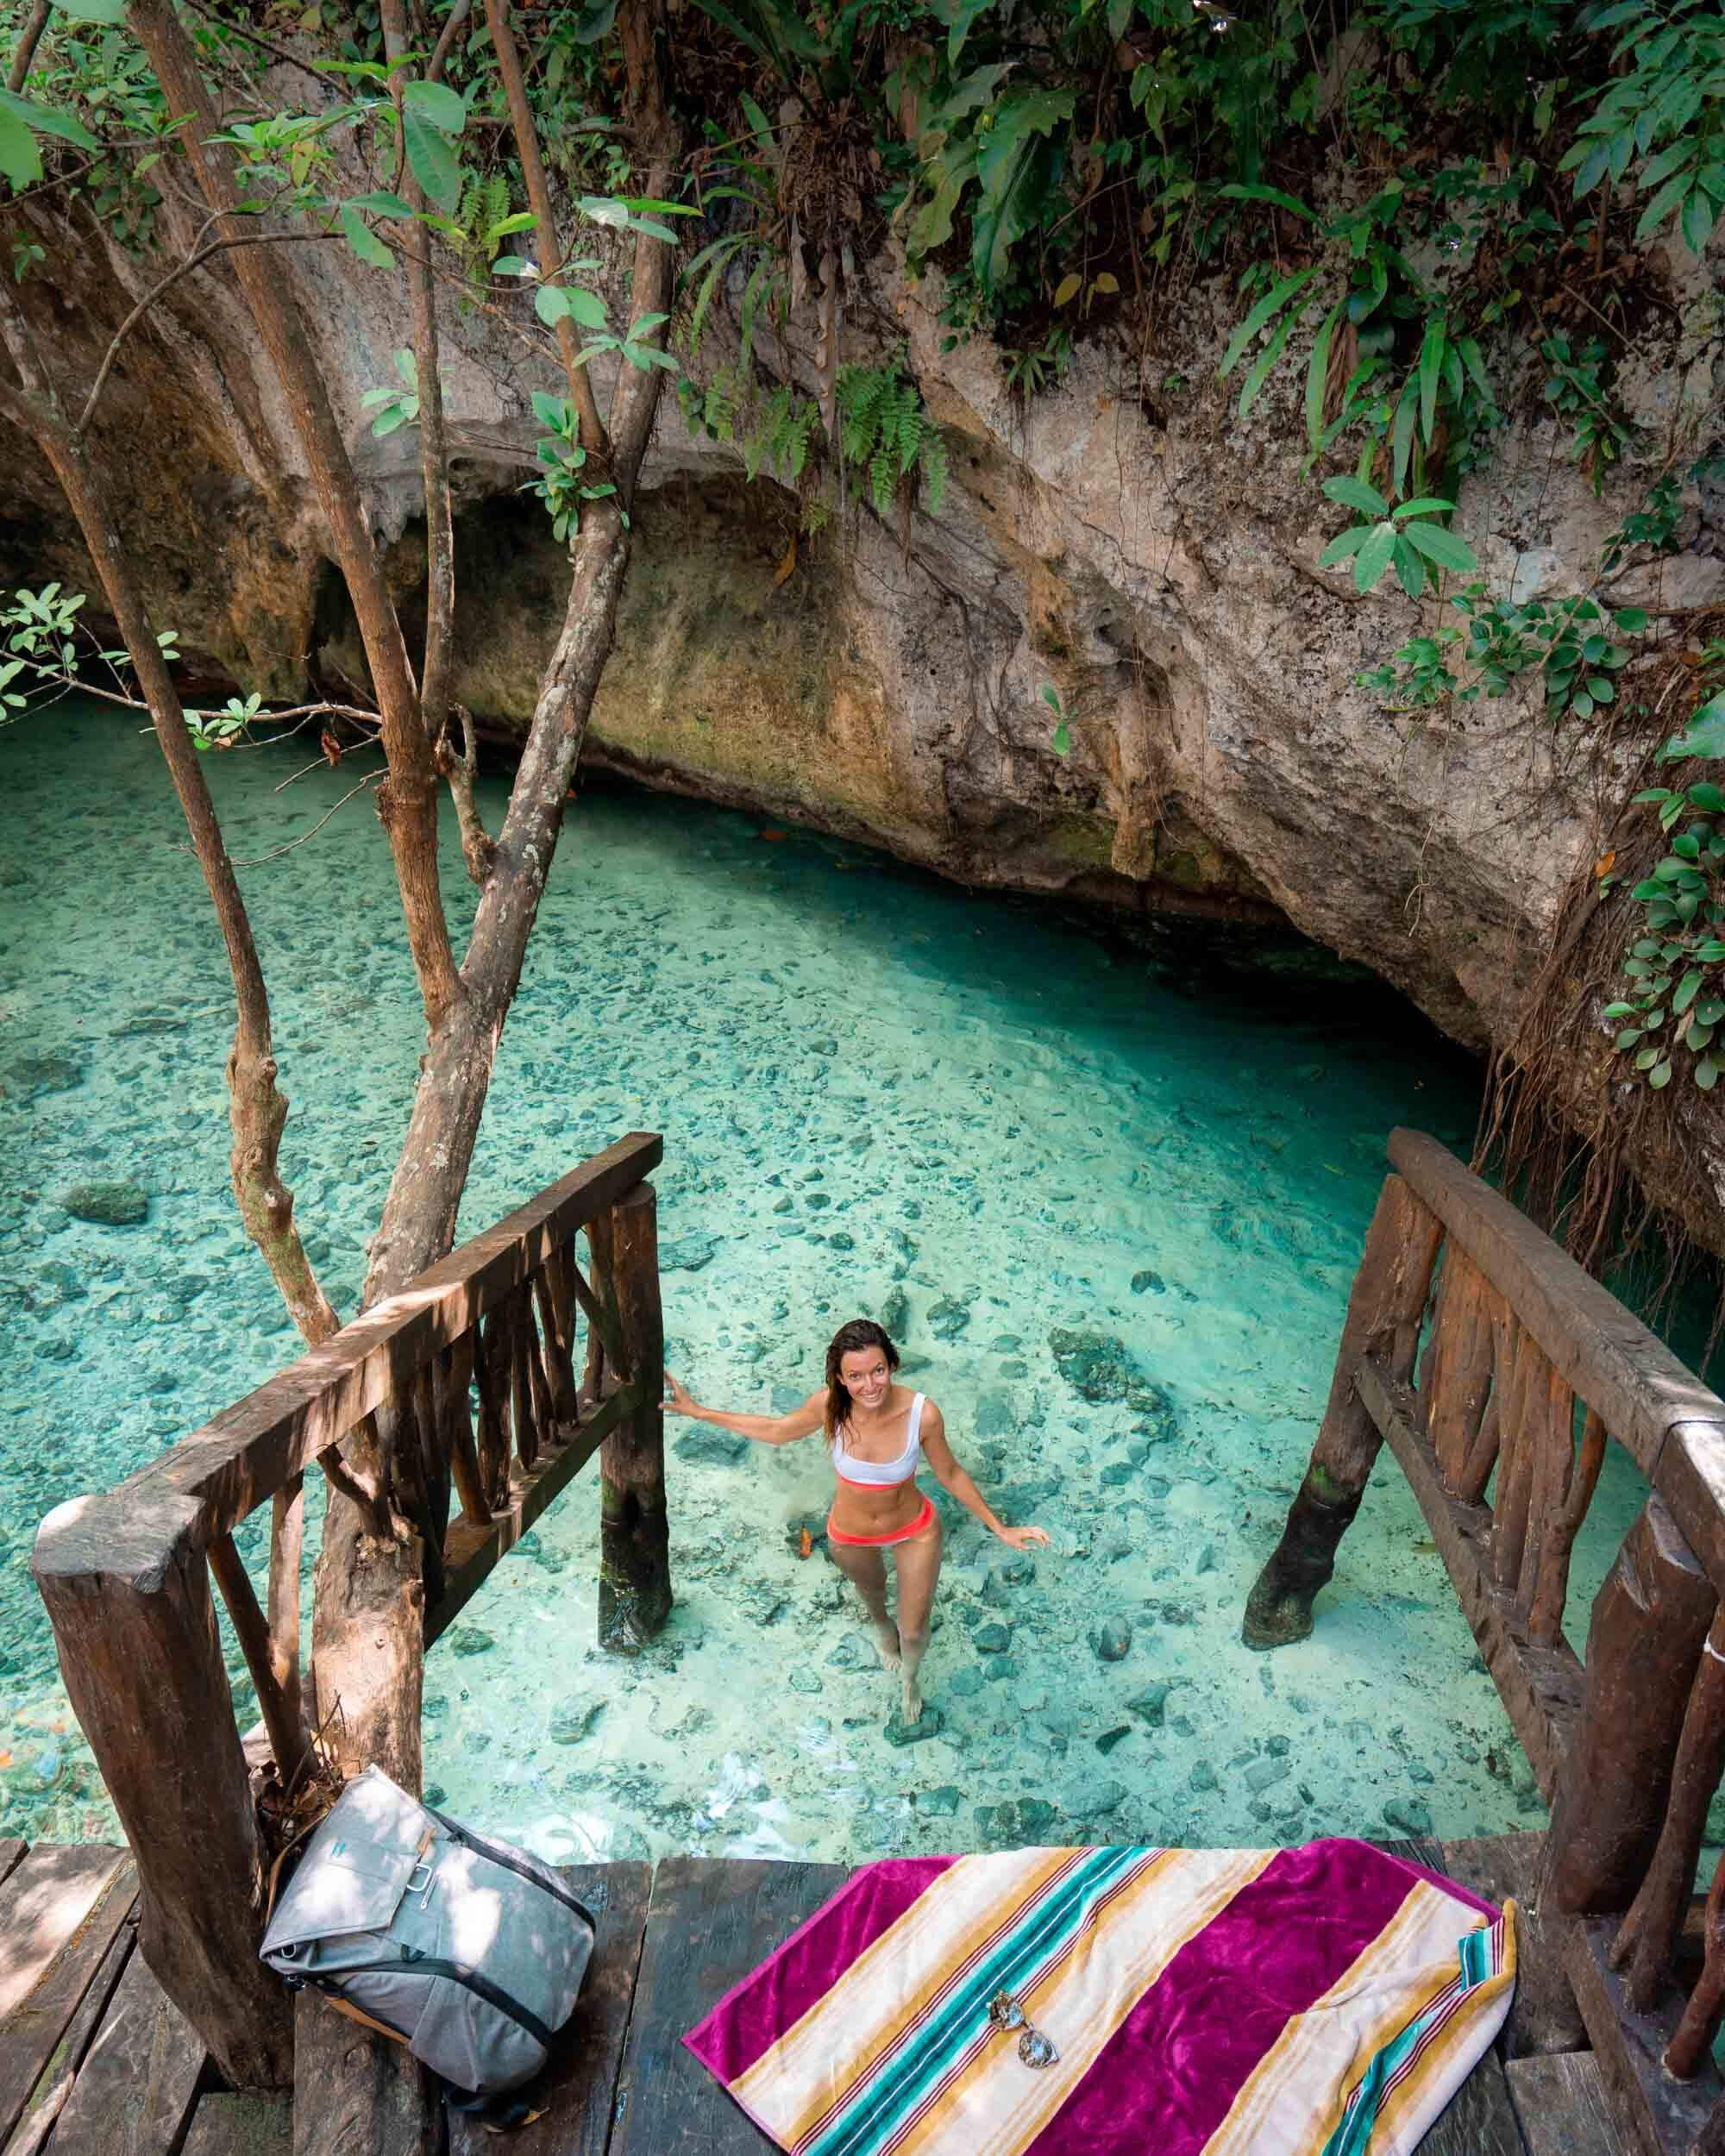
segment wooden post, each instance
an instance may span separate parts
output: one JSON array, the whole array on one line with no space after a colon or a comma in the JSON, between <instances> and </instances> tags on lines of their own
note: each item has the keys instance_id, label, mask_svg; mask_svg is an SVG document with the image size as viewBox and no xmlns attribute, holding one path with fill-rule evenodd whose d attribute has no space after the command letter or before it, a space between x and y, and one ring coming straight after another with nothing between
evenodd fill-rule
<instances>
[{"instance_id":1,"label":"wooden post","mask_svg":"<svg viewBox=\"0 0 1725 2156\"><path fill-rule=\"evenodd\" d=\"M631 1654L662 1628L672 1606L664 1481L663 1414L663 1336L656 1237L656 1197L651 1185L643 1181L612 1208L605 1290L615 1298L627 1371L642 1389L641 1405L605 1441L600 1449L601 1542L598 1639L602 1650Z\"/></svg>"},{"instance_id":2,"label":"wooden post","mask_svg":"<svg viewBox=\"0 0 1725 2156\"><path fill-rule=\"evenodd\" d=\"M1262 1651L1290 1644L1311 1633L1314 1596L1332 1576L1336 1547L1356 1513L1382 1443L1380 1432L1354 1389L1354 1374L1364 1354L1378 1354L1398 1381L1405 1382L1413 1369L1418 1332L1442 1227L1399 1175L1391 1174L1384 1181L1353 1287L1326 1413L1301 1489L1295 1495L1280 1541L1251 1592L1241 1632L1245 1645Z\"/></svg>"},{"instance_id":3,"label":"wooden post","mask_svg":"<svg viewBox=\"0 0 1725 2156\"><path fill-rule=\"evenodd\" d=\"M194 1539L199 1502L160 1487L120 1503L85 1497L57 1507L38 1530L32 1567L53 1626L67 1693L125 1830L139 1873L141 1897L141 1944L151 1971L204 2040L225 2078L236 2088L285 2086L292 2065L292 2002L279 1980L256 1958L261 1927L261 1858L248 1777L219 1643L205 1561Z\"/></svg>"},{"instance_id":4,"label":"wooden post","mask_svg":"<svg viewBox=\"0 0 1725 2156\"><path fill-rule=\"evenodd\" d=\"M1653 2011L1671 1980L1677 1941L1693 1890L1709 1808L1725 1765L1725 1607L1715 1615L1691 1691L1672 1775L1670 1801L1659 1845L1638 1896L1618 1933L1610 1954L1613 1965L1626 1971L1626 1987L1631 2007L1642 2013ZM1725 1967L1715 1971L1725 1984ZM1716 1925L1709 1917L1709 1940Z\"/></svg>"},{"instance_id":5,"label":"wooden post","mask_svg":"<svg viewBox=\"0 0 1725 2156\"><path fill-rule=\"evenodd\" d=\"M1715 1589L1656 1493L1626 1535L1615 1564L1594 1602L1586 1655L1586 1689L1582 1717L1570 1746L1546 1839L1540 1896L1541 1908L1569 1916L1627 1910L1637 1895L1660 1837L1675 1757L1701 1653L1718 1603Z\"/></svg>"}]
</instances>

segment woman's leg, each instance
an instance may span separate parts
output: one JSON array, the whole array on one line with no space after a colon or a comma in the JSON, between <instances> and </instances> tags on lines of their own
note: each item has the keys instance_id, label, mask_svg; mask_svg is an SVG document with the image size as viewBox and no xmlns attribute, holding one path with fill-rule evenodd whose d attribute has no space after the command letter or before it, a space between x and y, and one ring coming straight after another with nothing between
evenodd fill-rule
<instances>
[{"instance_id":1,"label":"woman's leg","mask_svg":"<svg viewBox=\"0 0 1725 2156\"><path fill-rule=\"evenodd\" d=\"M829 1538L828 1546L835 1564L856 1586L864 1603L882 1663L889 1670L899 1667L900 1652L899 1633L886 1608L886 1569L881 1548L844 1545Z\"/></svg>"},{"instance_id":2,"label":"woman's leg","mask_svg":"<svg viewBox=\"0 0 1725 2156\"><path fill-rule=\"evenodd\" d=\"M920 1717L924 1704L917 1682L919 1668L928 1642L930 1614L942 1555L942 1532L938 1515L930 1529L923 1534L893 1546L897 1582L897 1624L901 1674L903 1720L913 1723Z\"/></svg>"}]
</instances>

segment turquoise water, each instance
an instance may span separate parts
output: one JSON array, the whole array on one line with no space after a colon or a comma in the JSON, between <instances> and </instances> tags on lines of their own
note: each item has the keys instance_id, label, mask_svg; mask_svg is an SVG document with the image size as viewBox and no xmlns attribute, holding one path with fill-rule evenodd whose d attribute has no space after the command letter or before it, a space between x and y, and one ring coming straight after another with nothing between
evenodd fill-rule
<instances>
[{"instance_id":1,"label":"turquoise water","mask_svg":"<svg viewBox=\"0 0 1725 2156\"><path fill-rule=\"evenodd\" d=\"M456 1810L555 1856L694 1850L825 1858L1072 1839L1261 1843L1333 1831L1489 1833L1529 1822L1532 1782L1400 1475L1381 1467L1310 1641L1269 1658L1239 1645L1239 1608L1306 1460L1391 1125L1410 1121L1466 1147L1473 1073L1388 992L1326 966L1289 937L1165 931L1132 949L1046 906L963 894L856 849L666 798L593 792L568 825L499 1064L461 1223L473 1234L623 1131L656 1128L668 1361L704 1403L759 1412L812 1389L831 1331L858 1313L885 1317L996 1509L1054 1536L1028 1566L951 1509L919 1742L892 1742L893 1694L825 1557L796 1556L794 1522L823 1511L830 1478L815 1443L771 1451L668 1419L675 1614L664 1641L634 1665L593 1653L597 1490L584 1476L432 1654L426 1678L427 1779ZM293 1357L297 1340L230 1201L223 1065L231 1021L218 941L157 755L129 721L83 708L0 730L6 805L0 833L0 1833L104 1832L102 1792L67 1712L27 1563L36 1520L53 1502L117 1479ZM302 845L242 872L272 984L289 1121L283 1167L337 1305L350 1313L409 1104L419 1024L382 833L362 799ZM310 832L365 765L300 771L302 747L214 758L210 772L233 851L243 862ZM67 1216L68 1187L120 1180L148 1195L142 1225L98 1226ZM452 918L472 910L451 827L444 870ZM1125 1658L1105 1662L1093 1643L1111 1620L1131 1629Z\"/></svg>"}]
</instances>

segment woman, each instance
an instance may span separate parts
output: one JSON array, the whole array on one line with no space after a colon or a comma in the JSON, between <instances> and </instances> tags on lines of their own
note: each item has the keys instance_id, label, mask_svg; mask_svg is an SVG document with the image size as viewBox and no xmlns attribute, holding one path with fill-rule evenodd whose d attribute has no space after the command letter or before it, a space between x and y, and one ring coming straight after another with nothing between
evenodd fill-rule
<instances>
[{"instance_id":1,"label":"woman","mask_svg":"<svg viewBox=\"0 0 1725 2156\"><path fill-rule=\"evenodd\" d=\"M827 1350L825 1384L794 1411L778 1417L736 1413L700 1407L668 1370L666 1408L774 1445L792 1442L823 1428L838 1482L826 1530L832 1557L862 1595L883 1664L900 1675L903 1719L913 1724L924 1710L917 1675L927 1644L930 1612L940 1563L942 1534L938 1516L913 1479L922 1459L940 1483L996 1536L1017 1550L1049 1539L1040 1526L1007 1527L993 1513L948 1445L940 1410L932 1401L892 1382L900 1356L886 1331L869 1319L855 1319L840 1327ZM884 1551L892 1550L897 1578L897 1623L887 1613Z\"/></svg>"}]
</instances>

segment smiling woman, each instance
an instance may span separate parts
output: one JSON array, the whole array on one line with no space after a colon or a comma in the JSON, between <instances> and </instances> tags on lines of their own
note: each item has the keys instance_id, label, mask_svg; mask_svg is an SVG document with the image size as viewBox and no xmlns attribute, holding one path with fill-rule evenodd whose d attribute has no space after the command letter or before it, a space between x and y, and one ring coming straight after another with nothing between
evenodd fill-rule
<instances>
[{"instance_id":1,"label":"smiling woman","mask_svg":"<svg viewBox=\"0 0 1725 2156\"><path fill-rule=\"evenodd\" d=\"M938 1481L994 1534L1017 1550L1050 1539L1040 1526L1007 1527L990 1508L946 1440L940 1409L920 1391L912 1395L892 1381L900 1357L887 1332L873 1320L857 1318L841 1326L828 1346L825 1383L793 1411L777 1418L744 1415L700 1407L668 1371L668 1408L770 1445L788 1444L824 1427L837 1482L826 1532L834 1563L860 1591L884 1666L900 1674L903 1721L916 1724L924 1710L917 1675L928 1642L929 1619L941 1560L942 1531L933 1504L915 1484L917 1468L925 1460ZM897 1585L896 1621L887 1611L884 1549L892 1548Z\"/></svg>"}]
</instances>

